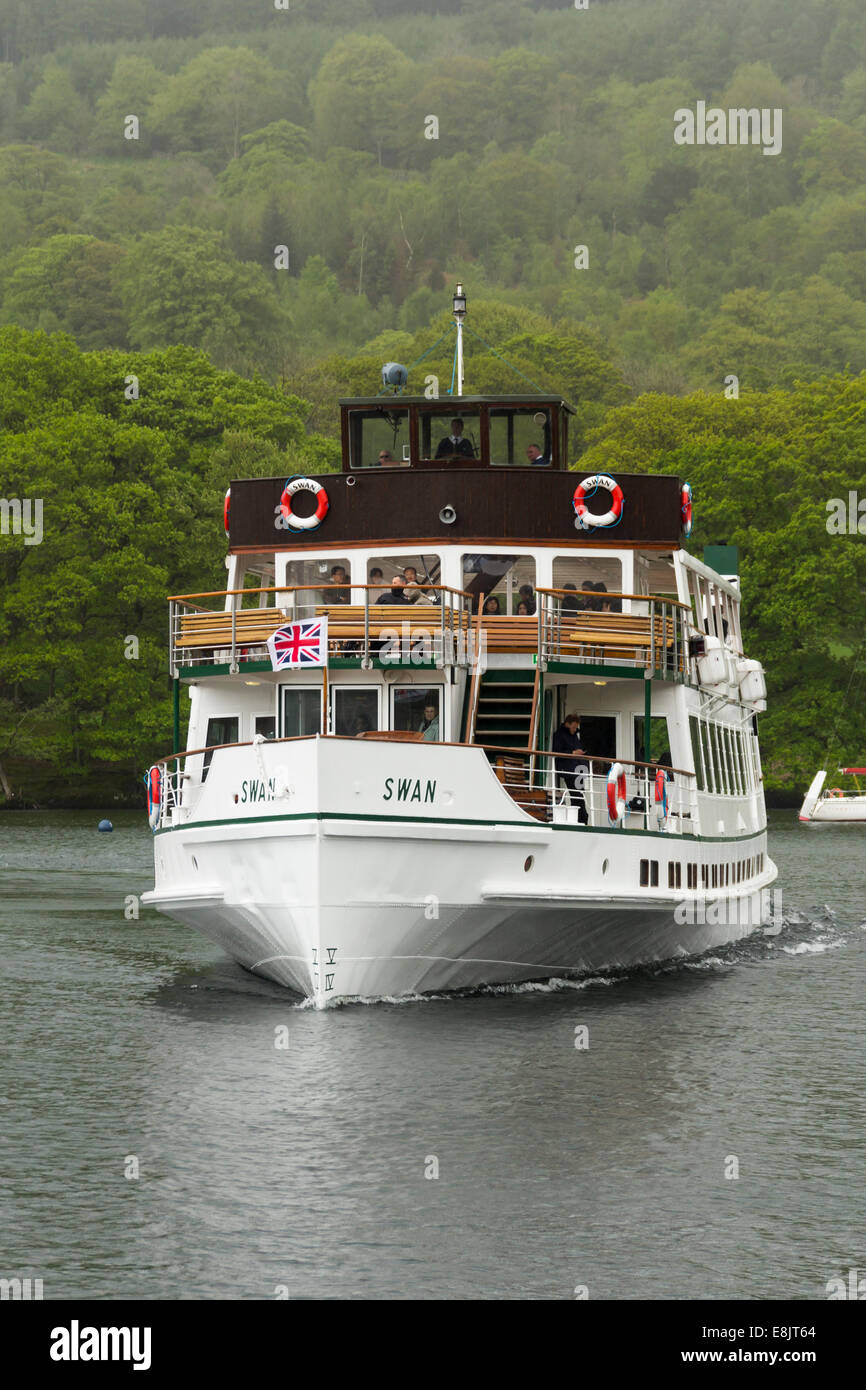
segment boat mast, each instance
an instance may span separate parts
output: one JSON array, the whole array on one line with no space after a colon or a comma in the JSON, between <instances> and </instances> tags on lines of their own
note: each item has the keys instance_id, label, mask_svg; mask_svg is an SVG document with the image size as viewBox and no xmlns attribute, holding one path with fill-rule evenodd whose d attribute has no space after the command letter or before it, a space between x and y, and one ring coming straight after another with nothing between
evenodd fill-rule
<instances>
[{"instance_id":1,"label":"boat mast","mask_svg":"<svg viewBox=\"0 0 866 1390\"><path fill-rule=\"evenodd\" d=\"M457 330L457 345L456 349L457 367L457 388L456 392L457 396L462 396L464 381L463 334L463 320L465 316L467 307L467 301L462 284L458 283L453 300L453 312Z\"/></svg>"}]
</instances>

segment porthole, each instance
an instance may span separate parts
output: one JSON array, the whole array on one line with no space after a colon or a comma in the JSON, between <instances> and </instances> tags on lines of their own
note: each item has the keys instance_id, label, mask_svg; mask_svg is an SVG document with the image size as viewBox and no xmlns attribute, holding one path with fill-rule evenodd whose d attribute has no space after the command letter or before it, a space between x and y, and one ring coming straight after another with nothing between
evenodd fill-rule
<instances>
[{"instance_id":1,"label":"porthole","mask_svg":"<svg viewBox=\"0 0 866 1390\"><path fill-rule=\"evenodd\" d=\"M534 862L534 857L531 855L526 858L524 865L524 871L528 872L532 869Z\"/></svg>"}]
</instances>

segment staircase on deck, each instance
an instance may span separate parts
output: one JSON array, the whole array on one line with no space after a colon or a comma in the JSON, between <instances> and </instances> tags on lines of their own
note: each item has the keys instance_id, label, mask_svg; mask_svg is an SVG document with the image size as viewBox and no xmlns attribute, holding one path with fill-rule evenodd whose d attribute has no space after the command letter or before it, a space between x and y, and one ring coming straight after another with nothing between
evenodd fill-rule
<instances>
[{"instance_id":1,"label":"staircase on deck","mask_svg":"<svg viewBox=\"0 0 866 1390\"><path fill-rule=\"evenodd\" d=\"M532 748L532 723L535 681L535 672L530 670L488 670L482 674L479 692L474 735L476 743L511 748Z\"/></svg>"}]
</instances>

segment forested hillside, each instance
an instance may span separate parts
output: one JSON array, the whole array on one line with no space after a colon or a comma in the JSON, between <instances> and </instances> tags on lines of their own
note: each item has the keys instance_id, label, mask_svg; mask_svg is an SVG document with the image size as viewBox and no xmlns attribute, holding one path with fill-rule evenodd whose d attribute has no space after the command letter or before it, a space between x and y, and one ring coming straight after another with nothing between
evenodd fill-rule
<instances>
[{"instance_id":1,"label":"forested hillside","mask_svg":"<svg viewBox=\"0 0 866 1390\"><path fill-rule=\"evenodd\" d=\"M337 395L375 390L383 360L417 361L446 329L452 282L462 277L470 293L469 388L505 391L514 380L499 353L542 388L561 390L578 406L575 452L587 465L681 472L696 486L696 544L727 540L742 547L750 641L769 666L773 700L764 727L771 787L801 788L838 726L839 756L863 761L866 717L847 680L866 624L865 538L827 535L825 501L866 483L866 5L856 0L596 0L403 0L181 0L0 0L0 496L44 496L52 527L39 547L0 534L0 759L22 796L53 795L71 761L85 786L128 790L136 768L164 749L169 728L163 678L164 593L219 583L223 552L218 499L230 474L330 467ZM782 111L782 150L675 144L674 112L697 103ZM443 345L412 372L416 390L431 370L448 386L451 356ZM123 660L122 633L145 636L140 664ZM149 383L137 402L123 397L130 372ZM128 501L135 494L149 519L138 527ZM739 379L739 400L723 394L730 376Z\"/></svg>"}]
</instances>

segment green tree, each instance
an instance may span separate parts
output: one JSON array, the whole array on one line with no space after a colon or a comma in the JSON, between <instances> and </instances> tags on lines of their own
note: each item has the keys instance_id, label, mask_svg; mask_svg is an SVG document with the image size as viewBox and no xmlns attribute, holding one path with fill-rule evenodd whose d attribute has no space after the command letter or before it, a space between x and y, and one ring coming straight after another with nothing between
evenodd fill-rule
<instances>
[{"instance_id":1,"label":"green tree","mask_svg":"<svg viewBox=\"0 0 866 1390\"><path fill-rule=\"evenodd\" d=\"M202 348L221 366L273 368L273 357L279 320L266 277L260 267L237 261L228 251L222 237L216 232L170 227L143 237L132 247L118 271L117 281L128 321L130 342L142 349L179 342Z\"/></svg>"}]
</instances>

